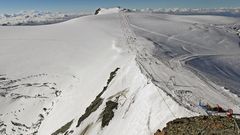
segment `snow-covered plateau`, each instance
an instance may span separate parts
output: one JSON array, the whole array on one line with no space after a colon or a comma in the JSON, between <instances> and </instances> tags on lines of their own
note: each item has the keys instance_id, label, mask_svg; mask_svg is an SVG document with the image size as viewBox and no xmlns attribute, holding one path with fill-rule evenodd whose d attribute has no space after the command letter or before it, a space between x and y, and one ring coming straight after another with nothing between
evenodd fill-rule
<instances>
[{"instance_id":1,"label":"snow-covered plateau","mask_svg":"<svg viewBox=\"0 0 240 135\"><path fill-rule=\"evenodd\" d=\"M213 105L219 105L225 109L233 109L234 113L240 113L240 39L238 34L240 18L213 16L192 16L143 13L130 13L121 11L117 12L112 13L104 10L104 14L86 16L51 25L29 26L20 26L0 27L0 134L7 135L56 135L60 134L69 135L149 135L155 133L157 129L165 127L166 123L176 118L203 115L207 115L206 111L198 106L199 101Z\"/></svg>"}]
</instances>

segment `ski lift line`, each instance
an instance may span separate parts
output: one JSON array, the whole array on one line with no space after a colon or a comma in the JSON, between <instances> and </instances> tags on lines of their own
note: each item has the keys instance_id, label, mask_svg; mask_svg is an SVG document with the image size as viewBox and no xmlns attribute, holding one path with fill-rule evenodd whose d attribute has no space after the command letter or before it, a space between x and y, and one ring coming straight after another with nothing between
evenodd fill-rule
<instances>
[{"instance_id":1,"label":"ski lift line","mask_svg":"<svg viewBox=\"0 0 240 135\"><path fill-rule=\"evenodd\" d=\"M157 90L159 94L162 98L169 110L174 118L177 118L175 114L173 112L170 107L167 103L165 99L161 93L160 92L158 88ZM156 76L159 78L160 78L158 75ZM152 70L151 66L150 67ZM166 85L166 84L165 83L165 85Z\"/></svg>"},{"instance_id":2,"label":"ski lift line","mask_svg":"<svg viewBox=\"0 0 240 135\"><path fill-rule=\"evenodd\" d=\"M129 21L127 17L128 16L125 16L123 12L120 12L121 17L122 15L121 19L122 17L122 22L121 22L122 24L124 33L126 32L125 36L126 35L128 35L126 39L129 40L130 37L130 42L132 37L132 39L136 39L136 35L135 34L130 28ZM158 94L160 95L168 109L172 115L175 119L177 118L175 114L173 112L163 96L159 90L158 88L157 90ZM134 44L134 41L133 42Z\"/></svg>"},{"instance_id":3,"label":"ski lift line","mask_svg":"<svg viewBox=\"0 0 240 135\"><path fill-rule=\"evenodd\" d=\"M171 112L175 118L176 118L176 117L172 111L171 110L169 106L166 102L162 95L160 93L158 89L158 92L165 102L168 107L168 108ZM167 83L169 82L164 82L162 79L162 83L168 88L168 84ZM193 102L189 101L187 102L191 102L191 104L195 106L196 109L197 105ZM196 98L203 99L203 97L196 96ZM157 75L155 76L161 80L161 78ZM154 72L152 68L151 67L150 65L150 69L151 68L153 72ZM189 114L193 115L190 113L189 113ZM209 115L208 112L207 114Z\"/></svg>"},{"instance_id":4,"label":"ski lift line","mask_svg":"<svg viewBox=\"0 0 240 135\"><path fill-rule=\"evenodd\" d=\"M157 90L158 92L161 97L169 110L172 115L175 119L177 118L175 114L173 112L168 104L163 96L160 92L158 88Z\"/></svg>"},{"instance_id":5,"label":"ski lift line","mask_svg":"<svg viewBox=\"0 0 240 135\"><path fill-rule=\"evenodd\" d=\"M130 26L135 27L132 25L130 25L129 20L129 18L123 13L120 12L120 17L123 18L119 20L121 20L121 26L124 33L124 35L130 48L131 48L131 46L132 44L134 48L135 41L136 43L135 39L136 41L136 36L134 32L130 29ZM162 98L164 102L168 108L174 118L176 118L175 114L173 112L170 107L167 103L165 99L161 93L160 92L158 88L157 90L159 94ZM187 44L190 44L190 42L174 38L174 40L180 41ZM205 112L209 115L212 115L208 113L210 112ZM150 65L150 67L152 70L153 71L152 67ZM160 77L158 76L157 76L158 78ZM165 36L167 35L162 35ZM159 34L158 32L157 34ZM136 47L135 49L137 49ZM167 85L166 83L165 85Z\"/></svg>"},{"instance_id":6,"label":"ski lift line","mask_svg":"<svg viewBox=\"0 0 240 135\"><path fill-rule=\"evenodd\" d=\"M128 21L125 15L123 14L125 13L120 13L122 17L123 21L122 25L123 27L123 31L128 33L125 35L129 34L129 37L133 37L133 40L135 36L136 37L135 35L130 29ZM167 103L165 99L158 89L157 90L159 94L162 98L167 107L171 113L174 118L176 118L175 114L173 112L170 107ZM127 39L128 41L128 38Z\"/></svg>"},{"instance_id":7,"label":"ski lift line","mask_svg":"<svg viewBox=\"0 0 240 135\"><path fill-rule=\"evenodd\" d=\"M129 20L124 14L125 13L121 13L122 21L121 21L124 33L128 42L129 38L133 38L136 37L135 33L131 31L130 27ZM176 118L176 116L173 112L170 107L167 103L165 99L162 95L158 89L158 92L160 96L161 96L164 102L174 118ZM154 71L151 66L150 67L152 71ZM159 76L157 74L157 78L159 78L161 80ZM169 84L165 84L166 86ZM125 33L126 31L126 35ZM131 40L130 41L131 43Z\"/></svg>"}]
</instances>

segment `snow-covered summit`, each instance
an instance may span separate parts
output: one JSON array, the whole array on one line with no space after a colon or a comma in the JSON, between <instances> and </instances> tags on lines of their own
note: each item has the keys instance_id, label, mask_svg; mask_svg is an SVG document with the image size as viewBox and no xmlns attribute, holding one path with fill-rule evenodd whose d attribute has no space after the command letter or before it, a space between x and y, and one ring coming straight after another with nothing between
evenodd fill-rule
<instances>
[{"instance_id":1,"label":"snow-covered summit","mask_svg":"<svg viewBox=\"0 0 240 135\"><path fill-rule=\"evenodd\" d=\"M103 14L107 14L118 13L121 11L126 11L126 9L119 7L115 7L113 8L100 8L95 11L95 15Z\"/></svg>"}]
</instances>

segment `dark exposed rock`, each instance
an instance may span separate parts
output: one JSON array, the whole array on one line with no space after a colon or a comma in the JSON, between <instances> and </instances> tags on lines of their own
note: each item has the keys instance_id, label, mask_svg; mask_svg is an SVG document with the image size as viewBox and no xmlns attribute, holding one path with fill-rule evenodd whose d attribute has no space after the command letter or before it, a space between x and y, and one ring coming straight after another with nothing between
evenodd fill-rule
<instances>
[{"instance_id":1,"label":"dark exposed rock","mask_svg":"<svg viewBox=\"0 0 240 135\"><path fill-rule=\"evenodd\" d=\"M158 130L155 134L156 135L190 135L188 134L195 135L236 135L237 133L237 129L234 121L233 118L231 118L220 116L197 116L199 117L183 118L177 119L167 123L167 125L162 131Z\"/></svg>"},{"instance_id":2,"label":"dark exposed rock","mask_svg":"<svg viewBox=\"0 0 240 135\"><path fill-rule=\"evenodd\" d=\"M99 8L95 11L95 15L98 15L101 10L101 8Z\"/></svg>"},{"instance_id":3,"label":"dark exposed rock","mask_svg":"<svg viewBox=\"0 0 240 135\"><path fill-rule=\"evenodd\" d=\"M93 124L90 124L86 126L80 134L81 135L86 135L86 134L88 130L92 125Z\"/></svg>"},{"instance_id":4,"label":"dark exposed rock","mask_svg":"<svg viewBox=\"0 0 240 135\"><path fill-rule=\"evenodd\" d=\"M29 127L24 124L23 124L16 122L11 121L11 123L15 126L19 127L23 127L27 129L30 129L32 127Z\"/></svg>"},{"instance_id":5,"label":"dark exposed rock","mask_svg":"<svg viewBox=\"0 0 240 135\"><path fill-rule=\"evenodd\" d=\"M94 112L99 108L103 101L103 98L101 98L102 94L107 90L108 86L113 79L116 75L117 71L121 68L116 68L112 73L111 71L110 76L108 80L107 79L107 84L103 89L96 97L94 101L86 108L85 112L79 119L76 127L79 127L82 122L83 121Z\"/></svg>"},{"instance_id":6,"label":"dark exposed rock","mask_svg":"<svg viewBox=\"0 0 240 135\"><path fill-rule=\"evenodd\" d=\"M102 123L102 128L106 126L108 126L109 122L111 121L114 116L114 114L113 110L116 109L117 109L118 105L118 103L117 102L109 101L107 103L106 101L106 106L104 110L102 116L103 114Z\"/></svg>"},{"instance_id":7,"label":"dark exposed rock","mask_svg":"<svg viewBox=\"0 0 240 135\"><path fill-rule=\"evenodd\" d=\"M101 98L97 98L90 104L91 105L87 107L84 114L79 118L78 122L76 127L79 127L83 120L84 121L89 115L90 117L91 113L96 111L102 103L103 101L103 99Z\"/></svg>"},{"instance_id":8,"label":"dark exposed rock","mask_svg":"<svg viewBox=\"0 0 240 135\"><path fill-rule=\"evenodd\" d=\"M6 80L8 78L2 77L4 78L0 78L0 81Z\"/></svg>"},{"instance_id":9,"label":"dark exposed rock","mask_svg":"<svg viewBox=\"0 0 240 135\"><path fill-rule=\"evenodd\" d=\"M110 76L108 80L107 81L107 85L103 88L102 92L101 92L96 96L98 97L96 98L101 97L102 94L107 90L108 86L113 79L116 75L117 71L121 68L116 68L112 73L111 71Z\"/></svg>"},{"instance_id":10,"label":"dark exposed rock","mask_svg":"<svg viewBox=\"0 0 240 135\"><path fill-rule=\"evenodd\" d=\"M69 129L73 122L73 120L69 122L56 131L50 135L57 135L61 133L63 134L64 133Z\"/></svg>"}]
</instances>

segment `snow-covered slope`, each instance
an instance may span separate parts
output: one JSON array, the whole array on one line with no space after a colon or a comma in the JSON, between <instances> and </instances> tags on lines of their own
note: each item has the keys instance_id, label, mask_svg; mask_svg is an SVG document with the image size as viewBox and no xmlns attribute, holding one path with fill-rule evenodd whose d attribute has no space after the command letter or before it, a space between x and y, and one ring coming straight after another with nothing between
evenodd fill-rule
<instances>
[{"instance_id":1,"label":"snow-covered slope","mask_svg":"<svg viewBox=\"0 0 240 135\"><path fill-rule=\"evenodd\" d=\"M0 15L0 25L4 26L21 25L36 25L51 24L61 22L72 19L78 17L82 16L84 15L76 14L71 14L57 13L49 12L31 11L22 11L22 12L14 14L4 14Z\"/></svg>"},{"instance_id":2,"label":"snow-covered slope","mask_svg":"<svg viewBox=\"0 0 240 135\"><path fill-rule=\"evenodd\" d=\"M48 135L53 134L93 135L97 134L104 135L112 134L117 135L144 135L153 134L158 129L164 127L167 122L179 117L188 117L207 113L197 105L200 100L213 105L218 104L226 109L232 108L236 113L240 113L239 98L225 89L226 85L217 83L215 77L226 79L224 71L228 73L227 79L237 87L239 66L235 66L239 58L239 40L235 31L229 27L240 20L235 18L198 16L180 16L137 13L128 13L120 12L116 14L105 14L98 16L88 16L53 25L31 27L27 26L0 27L0 115L0 133L9 135L26 134ZM210 67L210 71L219 73L217 77L210 72L205 72L205 66L195 66L201 62ZM226 67L218 70L222 66Z\"/></svg>"}]
</instances>

